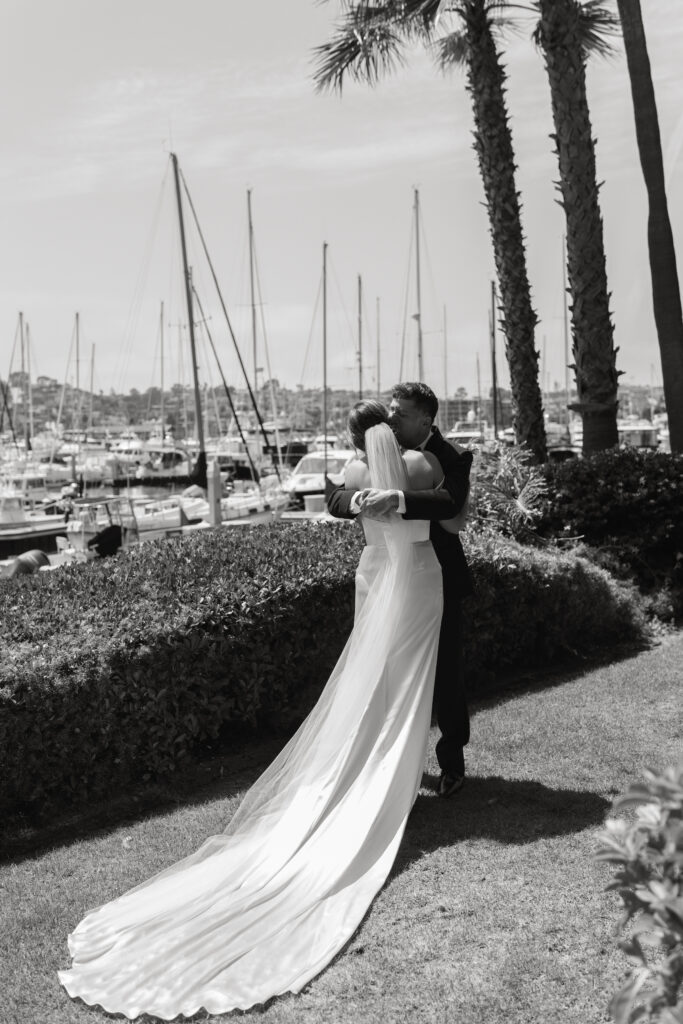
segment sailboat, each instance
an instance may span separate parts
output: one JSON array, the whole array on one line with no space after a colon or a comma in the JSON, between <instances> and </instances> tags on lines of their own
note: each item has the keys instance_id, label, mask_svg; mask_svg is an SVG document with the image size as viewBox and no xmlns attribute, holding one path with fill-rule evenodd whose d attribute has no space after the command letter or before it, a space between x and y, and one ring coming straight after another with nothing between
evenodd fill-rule
<instances>
[{"instance_id":1,"label":"sailboat","mask_svg":"<svg viewBox=\"0 0 683 1024\"><path fill-rule=\"evenodd\" d=\"M326 480L336 483L342 483L344 468L357 456L353 449L339 449L333 446L331 435L327 431L328 425L327 392L327 243L323 242L322 254L322 361L323 365L322 434L316 439L317 447L302 457L283 486L290 494L292 505L290 510L283 513L282 519L333 519L325 507Z\"/></svg>"},{"instance_id":2,"label":"sailboat","mask_svg":"<svg viewBox=\"0 0 683 1024\"><path fill-rule=\"evenodd\" d=\"M261 316L261 332L270 388L271 418L268 422L261 419L254 395L258 392L258 374L263 368L259 367L257 317L257 289L257 272L251 197L251 190L247 189L247 208L249 255L249 283L251 319L251 337L253 376L253 390L249 388L254 413L245 424L241 422L231 402L232 417L226 434L208 444L207 458L214 458L223 469L230 473L239 489L253 489L254 483L274 475L280 484L285 473L285 460L288 445L282 443L284 438L291 433L291 424L277 410L264 323ZM240 359L248 388L249 382Z\"/></svg>"},{"instance_id":3,"label":"sailboat","mask_svg":"<svg viewBox=\"0 0 683 1024\"><path fill-rule=\"evenodd\" d=\"M270 521L278 516L289 503L289 498L280 485L280 474L276 463L272 476L260 477L244 433L239 423L230 390L224 377L203 311L200 298L194 286L188 261L181 177L177 155L171 152L174 180L183 268L192 368L193 391L198 450L196 462L190 474L190 486L182 497L199 498L198 490L208 492L210 475L218 486L220 472L215 469L217 452L207 452L198 372L194 306L196 301L212 351L216 360L224 388L251 470L252 480L241 485L230 493L221 497L220 508L222 522L231 524ZM266 448L270 443L241 357L213 267L184 177L182 182L206 256L219 299L235 348ZM255 307L253 277L253 249L251 249L250 264L252 271L252 319L255 333ZM251 208L249 204L250 240L253 236L251 221ZM208 465L208 454L213 456L210 474ZM207 500L207 515L202 521L207 522L209 504Z\"/></svg>"}]
</instances>

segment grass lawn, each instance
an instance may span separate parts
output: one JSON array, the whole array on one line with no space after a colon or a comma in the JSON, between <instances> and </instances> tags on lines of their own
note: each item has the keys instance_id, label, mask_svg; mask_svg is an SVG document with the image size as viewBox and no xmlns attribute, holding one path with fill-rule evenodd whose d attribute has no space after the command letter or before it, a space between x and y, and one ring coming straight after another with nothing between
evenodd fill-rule
<instances>
[{"instance_id":1,"label":"grass lawn","mask_svg":"<svg viewBox=\"0 0 683 1024\"><path fill-rule=\"evenodd\" d=\"M534 680L475 704L466 787L448 802L435 797L432 788L437 769L433 752L393 872L349 946L298 996L285 996L244 1015L267 1024L323 1024L595 1024L607 1021L606 1004L628 968L613 933L621 911L618 897L604 892L611 871L593 860L596 838L613 796L641 777L643 767L663 768L681 758L683 731L681 689L683 634L678 633L654 649L580 673ZM0 872L0 1023L5 1024L87 1024L109 1016L69 999L56 981L56 970L69 964L65 936L87 910L108 900L196 848L209 834L221 831L246 788L269 761L279 744L270 739L201 767L170 789L129 794L81 819L6 840Z\"/></svg>"}]
</instances>

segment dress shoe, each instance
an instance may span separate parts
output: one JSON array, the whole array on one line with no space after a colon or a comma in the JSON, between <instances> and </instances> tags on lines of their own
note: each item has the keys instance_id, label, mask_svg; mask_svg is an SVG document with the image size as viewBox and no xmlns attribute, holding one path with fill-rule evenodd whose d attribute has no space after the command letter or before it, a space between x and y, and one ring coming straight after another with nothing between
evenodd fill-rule
<instances>
[{"instance_id":1,"label":"dress shoe","mask_svg":"<svg viewBox=\"0 0 683 1024\"><path fill-rule=\"evenodd\" d=\"M458 792L462 787L464 783L464 776L458 775L451 775L446 772L442 772L437 787L437 792L440 797L448 798Z\"/></svg>"}]
</instances>

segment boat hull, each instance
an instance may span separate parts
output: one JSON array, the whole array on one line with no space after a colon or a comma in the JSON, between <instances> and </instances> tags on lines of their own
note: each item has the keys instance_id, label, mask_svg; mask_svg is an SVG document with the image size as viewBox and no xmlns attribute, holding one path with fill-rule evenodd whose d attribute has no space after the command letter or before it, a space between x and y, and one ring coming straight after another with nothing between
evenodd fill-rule
<instances>
[{"instance_id":1,"label":"boat hull","mask_svg":"<svg viewBox=\"0 0 683 1024\"><path fill-rule=\"evenodd\" d=\"M55 553L58 549L56 536L66 536L66 523L58 516L56 522L47 524L19 524L15 527L11 526L0 527L0 558L7 558L21 554L34 549L39 549L48 554Z\"/></svg>"}]
</instances>

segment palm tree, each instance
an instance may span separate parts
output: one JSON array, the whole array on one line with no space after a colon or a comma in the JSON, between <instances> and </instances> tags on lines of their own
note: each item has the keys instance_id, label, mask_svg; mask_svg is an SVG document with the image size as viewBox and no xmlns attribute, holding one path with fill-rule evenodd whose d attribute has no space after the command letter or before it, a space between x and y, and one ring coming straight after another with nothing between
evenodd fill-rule
<instances>
[{"instance_id":1,"label":"palm tree","mask_svg":"<svg viewBox=\"0 0 683 1024\"><path fill-rule=\"evenodd\" d=\"M556 148L559 164L561 203L566 215L567 267L571 305L574 366L579 400L571 407L581 413L583 424L583 452L587 454L617 445L618 376L607 282L602 219L600 209L595 154L586 90L586 64L589 54L612 52L606 37L617 30L618 20L595 0L582 4L577 0L535 0L534 5L541 16L533 37L542 51L550 84Z\"/></svg>"},{"instance_id":2,"label":"palm tree","mask_svg":"<svg viewBox=\"0 0 683 1024\"><path fill-rule=\"evenodd\" d=\"M652 285L654 313L660 349L666 405L668 413L671 447L672 452L683 452L683 318L675 249L668 209L658 116L640 4L639 0L617 0L622 27L634 107L637 143L649 203L648 240Z\"/></svg>"},{"instance_id":3,"label":"palm tree","mask_svg":"<svg viewBox=\"0 0 683 1024\"><path fill-rule=\"evenodd\" d=\"M374 85L383 73L404 62L404 46L417 39L430 46L434 41L436 25L442 10L458 18L459 30L443 35L436 44L437 62L442 69L464 64L474 113L475 149L483 182L501 299L502 321L511 380L514 428L517 441L527 445L538 463L546 459L546 440L534 334L538 320L531 302L519 198L515 185L515 162L505 96L506 76L493 36L500 10L507 5L499 0L394 0L362 1L344 4L346 12L331 41L317 48L318 64L315 80L319 89L334 88L341 91L345 74Z\"/></svg>"}]
</instances>

